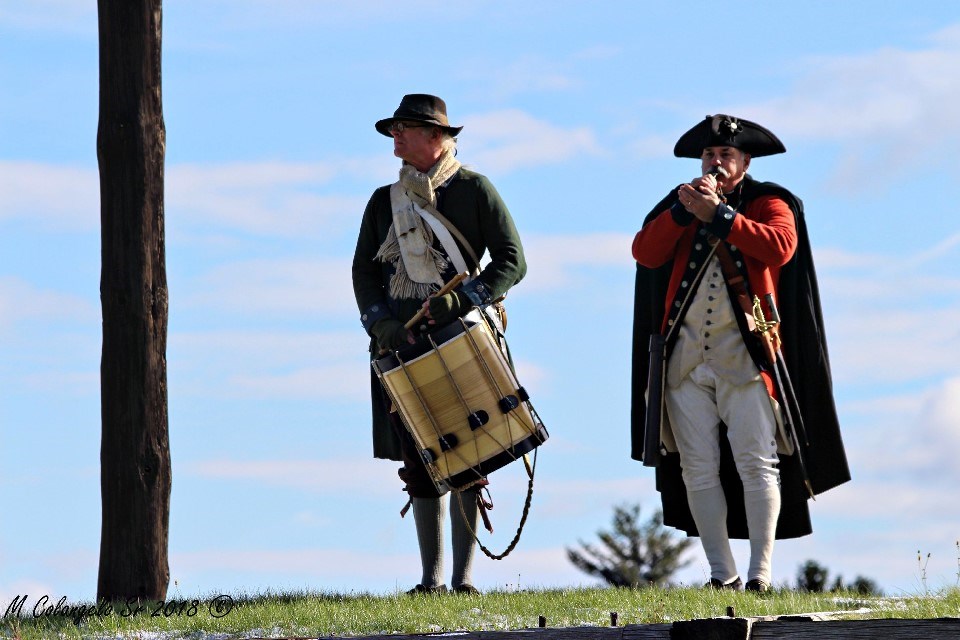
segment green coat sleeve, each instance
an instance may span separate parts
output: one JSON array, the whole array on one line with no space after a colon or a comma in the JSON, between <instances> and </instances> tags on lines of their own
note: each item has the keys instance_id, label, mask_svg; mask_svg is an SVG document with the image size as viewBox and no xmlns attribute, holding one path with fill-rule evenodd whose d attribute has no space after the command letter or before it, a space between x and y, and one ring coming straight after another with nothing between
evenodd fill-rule
<instances>
[{"instance_id":1,"label":"green coat sleeve","mask_svg":"<svg viewBox=\"0 0 960 640\"><path fill-rule=\"evenodd\" d=\"M363 214L352 264L352 278L355 297L364 327L369 332L370 326L382 317L387 317L392 314L387 302L386 286L387 282L382 262L373 260L386 234L390 224L389 196L387 187L382 187L375 191L368 202Z\"/></svg>"},{"instance_id":2,"label":"green coat sleeve","mask_svg":"<svg viewBox=\"0 0 960 640\"><path fill-rule=\"evenodd\" d=\"M521 240L510 212L492 183L485 176L463 169L459 177L450 186L442 204L442 211L462 233L482 262L485 252L489 259L478 277L463 289L475 304L486 304L503 295L524 277L527 268ZM468 253L464 252L465 259L469 260Z\"/></svg>"}]
</instances>

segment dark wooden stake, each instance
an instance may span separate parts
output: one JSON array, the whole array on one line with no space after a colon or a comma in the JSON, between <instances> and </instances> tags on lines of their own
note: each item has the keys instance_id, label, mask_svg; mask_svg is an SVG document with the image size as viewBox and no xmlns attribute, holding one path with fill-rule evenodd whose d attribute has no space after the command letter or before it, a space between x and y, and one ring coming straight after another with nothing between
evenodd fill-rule
<instances>
[{"instance_id":1,"label":"dark wooden stake","mask_svg":"<svg viewBox=\"0 0 960 640\"><path fill-rule=\"evenodd\" d=\"M168 302L165 262L163 193L164 185L165 130L161 96L161 0L98 0L100 93L97 149L100 172L103 336L101 370L101 477L102 525L97 598L113 601L135 597L151 600L164 600L169 582L168 535L171 470L168 431L166 361Z\"/></svg>"}]
</instances>

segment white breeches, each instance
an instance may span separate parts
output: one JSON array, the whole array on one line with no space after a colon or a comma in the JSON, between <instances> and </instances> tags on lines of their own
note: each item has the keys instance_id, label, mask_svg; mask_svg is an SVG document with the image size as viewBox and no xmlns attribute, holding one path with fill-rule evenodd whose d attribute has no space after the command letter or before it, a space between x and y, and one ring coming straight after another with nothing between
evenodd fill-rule
<instances>
[{"instance_id":1,"label":"white breeches","mask_svg":"<svg viewBox=\"0 0 960 640\"><path fill-rule=\"evenodd\" d=\"M680 455L683 478L688 491L697 491L719 486L720 451L719 446L719 422L727 424L727 434L737 469L746 492L779 486L779 472L777 468L776 422L765 384L759 379L740 386L734 386L717 375L708 363L702 363L693 369L676 388L666 388L665 403L672 429Z\"/></svg>"}]
</instances>

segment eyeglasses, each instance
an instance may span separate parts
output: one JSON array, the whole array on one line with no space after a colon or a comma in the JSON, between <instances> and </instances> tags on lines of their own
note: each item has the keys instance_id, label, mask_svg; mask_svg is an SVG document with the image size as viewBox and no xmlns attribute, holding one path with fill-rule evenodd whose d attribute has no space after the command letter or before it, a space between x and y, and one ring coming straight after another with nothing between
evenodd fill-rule
<instances>
[{"instance_id":1,"label":"eyeglasses","mask_svg":"<svg viewBox=\"0 0 960 640\"><path fill-rule=\"evenodd\" d=\"M424 128L433 126L435 125L406 123L401 121L391 123L387 128L387 131L391 134L401 134L405 129Z\"/></svg>"}]
</instances>

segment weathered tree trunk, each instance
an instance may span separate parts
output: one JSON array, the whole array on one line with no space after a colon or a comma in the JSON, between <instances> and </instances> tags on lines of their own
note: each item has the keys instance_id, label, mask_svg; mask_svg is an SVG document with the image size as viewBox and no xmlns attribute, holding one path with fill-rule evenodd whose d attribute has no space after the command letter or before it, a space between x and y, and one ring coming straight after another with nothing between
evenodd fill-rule
<instances>
[{"instance_id":1,"label":"weathered tree trunk","mask_svg":"<svg viewBox=\"0 0 960 640\"><path fill-rule=\"evenodd\" d=\"M97 145L100 174L102 264L101 279L103 334L101 370L101 401L102 421L101 466L102 526L97 599L165 599L169 578L167 554L171 473L168 431L166 361L168 299L165 266L163 202L165 139L161 94L161 0L98 0L100 71L100 109Z\"/></svg>"}]
</instances>

